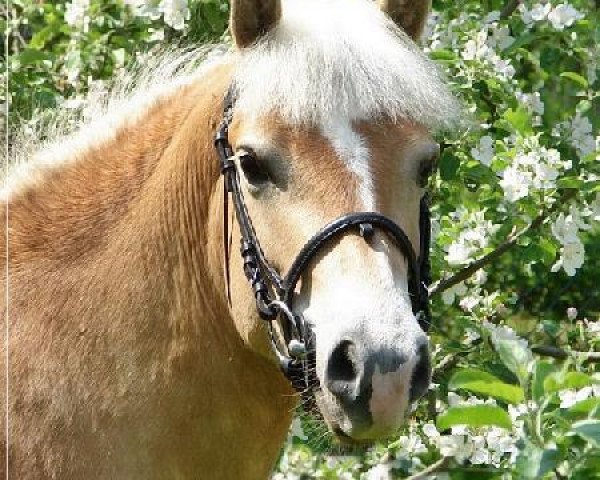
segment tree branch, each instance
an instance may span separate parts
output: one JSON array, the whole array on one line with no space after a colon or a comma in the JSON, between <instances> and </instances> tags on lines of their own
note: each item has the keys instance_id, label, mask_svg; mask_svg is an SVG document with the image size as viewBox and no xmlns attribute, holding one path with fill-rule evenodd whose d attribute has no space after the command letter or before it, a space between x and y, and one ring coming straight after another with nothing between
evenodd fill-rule
<instances>
[{"instance_id":1,"label":"tree branch","mask_svg":"<svg viewBox=\"0 0 600 480\"><path fill-rule=\"evenodd\" d=\"M517 244L520 238L527 234L540 228L546 219L562 206L567 201L574 197L577 191L573 189L568 190L548 209L539 214L530 224L519 231L513 233L493 251L475 261L448 277L442 279L431 286L428 292L430 296L440 293L454 286L470 277L482 268L496 260Z\"/></svg>"},{"instance_id":2,"label":"tree branch","mask_svg":"<svg viewBox=\"0 0 600 480\"><path fill-rule=\"evenodd\" d=\"M532 346L532 351L537 354L563 360L571 356L578 358L584 361L588 361L594 363L600 363L600 352L586 352L566 350L553 346L542 345Z\"/></svg>"},{"instance_id":3,"label":"tree branch","mask_svg":"<svg viewBox=\"0 0 600 480\"><path fill-rule=\"evenodd\" d=\"M442 457L441 459L429 466L423 470L407 478L406 480L424 480L428 478L432 474L446 469L452 457Z\"/></svg>"},{"instance_id":4,"label":"tree branch","mask_svg":"<svg viewBox=\"0 0 600 480\"><path fill-rule=\"evenodd\" d=\"M505 5L502 10L500 14L500 19L505 19L511 16L514 11L516 10L521 2L521 0L509 0Z\"/></svg>"}]
</instances>

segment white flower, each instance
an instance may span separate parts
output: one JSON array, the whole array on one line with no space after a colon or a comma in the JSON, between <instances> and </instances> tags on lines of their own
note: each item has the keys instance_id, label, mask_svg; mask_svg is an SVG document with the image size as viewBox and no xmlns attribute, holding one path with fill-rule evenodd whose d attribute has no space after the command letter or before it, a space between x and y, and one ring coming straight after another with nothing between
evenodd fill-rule
<instances>
[{"instance_id":1,"label":"white flower","mask_svg":"<svg viewBox=\"0 0 600 480\"><path fill-rule=\"evenodd\" d=\"M472 436L473 447L473 451L470 458L470 462L475 465L488 464L490 463L490 455L488 451L485 447L486 442L484 437L480 435Z\"/></svg>"},{"instance_id":2,"label":"white flower","mask_svg":"<svg viewBox=\"0 0 600 480\"><path fill-rule=\"evenodd\" d=\"M486 24L490 24L498 22L501 18L501 12L497 10L493 11L492 11L484 18L483 23Z\"/></svg>"},{"instance_id":3,"label":"white flower","mask_svg":"<svg viewBox=\"0 0 600 480\"><path fill-rule=\"evenodd\" d=\"M590 212L592 221L593 220L598 221L600 220L600 193L597 193L596 196L593 201L589 205Z\"/></svg>"},{"instance_id":4,"label":"white flower","mask_svg":"<svg viewBox=\"0 0 600 480\"><path fill-rule=\"evenodd\" d=\"M562 30L566 27L570 26L577 20L583 18L582 14L569 4L558 4L548 15L548 19L554 28L558 30Z\"/></svg>"},{"instance_id":5,"label":"white flower","mask_svg":"<svg viewBox=\"0 0 600 480\"><path fill-rule=\"evenodd\" d=\"M453 435L445 435L440 438L439 443L440 455L445 456L454 457L457 462L461 463L471 456L473 449L472 442L468 439L466 435Z\"/></svg>"},{"instance_id":6,"label":"white flower","mask_svg":"<svg viewBox=\"0 0 600 480\"><path fill-rule=\"evenodd\" d=\"M471 149L471 153L474 159L480 161L484 165L488 166L490 165L495 153L494 148L494 138L488 135L481 137L481 138L477 147Z\"/></svg>"},{"instance_id":7,"label":"white flower","mask_svg":"<svg viewBox=\"0 0 600 480\"><path fill-rule=\"evenodd\" d=\"M469 263L477 252L488 246L489 238L498 230L499 226L492 224L492 222L485 219L485 212L481 211L472 212L465 209L459 209L450 215L456 218L457 222L462 224L463 230L460 232L458 237L447 249L446 261L452 265L459 265ZM452 300L449 293L446 298L446 302Z\"/></svg>"},{"instance_id":8,"label":"white flower","mask_svg":"<svg viewBox=\"0 0 600 480\"><path fill-rule=\"evenodd\" d=\"M568 243L579 242L578 233L579 227L574 218L570 215L565 216L563 213L560 213L551 227L552 234L563 245Z\"/></svg>"},{"instance_id":9,"label":"white flower","mask_svg":"<svg viewBox=\"0 0 600 480\"><path fill-rule=\"evenodd\" d=\"M473 276L471 280L472 280L473 284L478 285L482 285L487 281L488 275L486 271L482 269L479 269Z\"/></svg>"},{"instance_id":10,"label":"white flower","mask_svg":"<svg viewBox=\"0 0 600 480\"><path fill-rule=\"evenodd\" d=\"M401 436L398 442L404 453L411 455L414 454L422 454L427 452L428 450L422 441L422 439L416 434L412 434L408 436Z\"/></svg>"},{"instance_id":11,"label":"white flower","mask_svg":"<svg viewBox=\"0 0 600 480\"><path fill-rule=\"evenodd\" d=\"M125 0L125 3L131 6L135 14L139 16L148 17L153 20L158 20L161 15L161 11L159 8L159 0Z\"/></svg>"},{"instance_id":12,"label":"white flower","mask_svg":"<svg viewBox=\"0 0 600 480\"><path fill-rule=\"evenodd\" d=\"M531 18L534 21L541 21L545 19L549 14L552 6L549 2L544 4L538 4L534 5L534 6L530 12Z\"/></svg>"},{"instance_id":13,"label":"white flower","mask_svg":"<svg viewBox=\"0 0 600 480\"><path fill-rule=\"evenodd\" d=\"M493 50L488 43L488 31L485 27L477 32L474 37L467 41L464 46L464 50L460 53L464 60L478 60L485 61L489 56L494 55Z\"/></svg>"},{"instance_id":14,"label":"white flower","mask_svg":"<svg viewBox=\"0 0 600 480\"><path fill-rule=\"evenodd\" d=\"M575 205L571 205L568 215L566 217L563 213L559 214L552 226L551 230L554 236L562 245L559 260L552 266L551 271L556 272L562 267L569 276L575 275L577 269L581 268L584 262L585 255L584 246L578 235L579 230L587 230L591 227L585 223Z\"/></svg>"},{"instance_id":15,"label":"white flower","mask_svg":"<svg viewBox=\"0 0 600 480\"><path fill-rule=\"evenodd\" d=\"M464 340L467 344L471 344L475 341L482 337L480 335L477 331L469 328L465 328L465 336Z\"/></svg>"},{"instance_id":16,"label":"white flower","mask_svg":"<svg viewBox=\"0 0 600 480\"><path fill-rule=\"evenodd\" d=\"M540 92L527 93L517 92L516 95L517 98L521 104L525 105L529 112L541 115L545 112L545 106L540 96Z\"/></svg>"},{"instance_id":17,"label":"white flower","mask_svg":"<svg viewBox=\"0 0 600 480\"><path fill-rule=\"evenodd\" d=\"M508 410L509 416L510 416L513 423L514 423L522 416L526 415L529 411L528 405L525 403L521 403L523 404L513 405L508 405Z\"/></svg>"},{"instance_id":18,"label":"white flower","mask_svg":"<svg viewBox=\"0 0 600 480\"><path fill-rule=\"evenodd\" d=\"M502 179L499 183L503 190L506 199L511 202L515 202L522 198L526 197L529 193L529 187L532 182L532 174L529 172L524 172L515 167L509 167L504 170Z\"/></svg>"},{"instance_id":19,"label":"white flower","mask_svg":"<svg viewBox=\"0 0 600 480\"><path fill-rule=\"evenodd\" d=\"M385 464L380 464L373 467L367 471L365 476L365 480L392 480L391 469L391 465Z\"/></svg>"},{"instance_id":20,"label":"white flower","mask_svg":"<svg viewBox=\"0 0 600 480\"><path fill-rule=\"evenodd\" d=\"M82 26L86 27L86 24L90 21L88 16L86 22L86 16L87 10L90 5L90 0L73 0L72 2L66 5L65 18L66 23L72 26L82 27Z\"/></svg>"},{"instance_id":21,"label":"white flower","mask_svg":"<svg viewBox=\"0 0 600 480\"><path fill-rule=\"evenodd\" d=\"M490 62L498 73L505 79L511 79L515 75L516 71L512 65L509 60L503 59L498 56L494 54L490 58Z\"/></svg>"},{"instance_id":22,"label":"white flower","mask_svg":"<svg viewBox=\"0 0 600 480\"><path fill-rule=\"evenodd\" d=\"M577 269L581 268L584 262L585 254L583 243L579 242L567 243L561 248L559 260L552 266L551 271L556 272L562 267L568 276L575 276Z\"/></svg>"},{"instance_id":23,"label":"white flower","mask_svg":"<svg viewBox=\"0 0 600 480\"><path fill-rule=\"evenodd\" d=\"M579 111L576 114L568 124L570 131L570 143L577 151L580 157L588 155L596 150L596 141L592 134L593 127L589 119L581 114Z\"/></svg>"},{"instance_id":24,"label":"white flower","mask_svg":"<svg viewBox=\"0 0 600 480\"><path fill-rule=\"evenodd\" d=\"M586 330L586 331L590 336L595 338L598 337L600 338L600 321L590 321L586 318L583 322L585 326ZM596 395L600 397L600 394Z\"/></svg>"},{"instance_id":25,"label":"white flower","mask_svg":"<svg viewBox=\"0 0 600 480\"><path fill-rule=\"evenodd\" d=\"M159 6L159 10L164 14L164 22L176 30L182 30L185 25L185 21L189 19L190 13L187 0L162 0Z\"/></svg>"},{"instance_id":26,"label":"white flower","mask_svg":"<svg viewBox=\"0 0 600 480\"><path fill-rule=\"evenodd\" d=\"M559 171L555 168L547 164L540 162L534 166L534 171L533 186L537 188L544 189L549 189L554 187L557 179L559 175Z\"/></svg>"},{"instance_id":27,"label":"white flower","mask_svg":"<svg viewBox=\"0 0 600 480\"><path fill-rule=\"evenodd\" d=\"M450 408L451 407L456 406L460 404L462 400L460 396L457 394L453 392L448 392L447 397L447 402Z\"/></svg>"},{"instance_id":28,"label":"white flower","mask_svg":"<svg viewBox=\"0 0 600 480\"><path fill-rule=\"evenodd\" d=\"M442 294L442 299L445 305L452 305L454 302L456 297L465 295L467 291L467 288L463 281L446 290Z\"/></svg>"},{"instance_id":29,"label":"white flower","mask_svg":"<svg viewBox=\"0 0 600 480\"><path fill-rule=\"evenodd\" d=\"M563 390L558 393L561 402L560 404L560 408L569 408L575 404L588 398L592 396L593 392L592 388L588 386L576 391L572 389Z\"/></svg>"},{"instance_id":30,"label":"white flower","mask_svg":"<svg viewBox=\"0 0 600 480\"><path fill-rule=\"evenodd\" d=\"M475 250L474 248L463 243L459 242L451 244L448 250L448 253L446 257L446 261L451 265L459 265L467 263L471 260L472 254Z\"/></svg>"},{"instance_id":31,"label":"white flower","mask_svg":"<svg viewBox=\"0 0 600 480\"><path fill-rule=\"evenodd\" d=\"M578 311L577 310L575 307L571 307L567 308L567 318L572 321L576 319Z\"/></svg>"},{"instance_id":32,"label":"white flower","mask_svg":"<svg viewBox=\"0 0 600 480\"><path fill-rule=\"evenodd\" d=\"M435 441L440 438L440 434L434 424L430 423L426 423L422 428L423 434L427 436L428 437L430 441Z\"/></svg>"},{"instance_id":33,"label":"white flower","mask_svg":"<svg viewBox=\"0 0 600 480\"><path fill-rule=\"evenodd\" d=\"M464 297L459 303L460 306L464 311L471 312L481 303L482 297L476 293L475 294Z\"/></svg>"}]
</instances>

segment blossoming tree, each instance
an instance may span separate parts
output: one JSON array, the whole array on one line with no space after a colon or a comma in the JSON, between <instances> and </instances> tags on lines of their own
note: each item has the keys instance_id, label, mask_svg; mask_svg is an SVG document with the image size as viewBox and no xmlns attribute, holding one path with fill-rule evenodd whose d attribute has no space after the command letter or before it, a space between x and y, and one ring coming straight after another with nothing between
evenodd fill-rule
<instances>
[{"instance_id":1,"label":"blossoming tree","mask_svg":"<svg viewBox=\"0 0 600 480\"><path fill-rule=\"evenodd\" d=\"M455 138L440 138L442 149L438 174L430 183L433 211L434 322L432 332L434 379L428 396L396 438L359 455L333 455L320 427L300 416L295 422L274 479L325 478L451 478L600 478L600 374L598 370L600 339L600 234L600 172L599 15L597 2L578 0L572 2L503 0L465 1L435 0L424 50L441 66L470 115L465 129ZM221 0L61 0L52 2L13 0L0 20L9 48L10 89L0 92L2 102L9 102L9 124L27 126L46 109L60 104L73 109L88 89L97 89L135 57L142 61L154 46L169 42L188 44L220 39L225 31L229 5Z\"/></svg>"}]
</instances>

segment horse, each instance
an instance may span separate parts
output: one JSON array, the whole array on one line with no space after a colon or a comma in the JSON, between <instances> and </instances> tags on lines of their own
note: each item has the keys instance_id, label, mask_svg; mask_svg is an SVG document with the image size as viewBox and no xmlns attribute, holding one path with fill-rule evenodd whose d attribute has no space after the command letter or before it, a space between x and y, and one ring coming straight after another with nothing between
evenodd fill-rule
<instances>
[{"instance_id":1,"label":"horse","mask_svg":"<svg viewBox=\"0 0 600 480\"><path fill-rule=\"evenodd\" d=\"M243 236L238 210L226 207L227 191L214 139L224 117L223 100L235 84L235 102L227 123L228 158L261 249L275 272L289 269L298 251L328 222L352 212L374 212L394 222L419 254L419 207L428 175L433 171L440 151L434 133L453 128L461 114L443 76L417 47L430 7L429 0L383 0L379 5L366 0L232 0L230 26L232 45L187 51L168 50L117 86L111 96L87 98L83 116L68 129L60 121L44 133L48 140L14 144L15 156L29 158L5 179L0 217L7 243L0 246L3 311L7 336L2 346L3 401L6 405L3 475L23 479L171 479L175 478L266 479L272 470L301 397L281 370L274 346L283 342L282 325L264 320L256 309L256 296L244 273L245 259L232 251ZM364 444L393 435L430 382L429 340L410 305L408 259L380 227L367 232L346 231L326 244L310 259L291 295L313 341L305 346L315 361L309 369L316 382L309 391L329 431L342 442Z\"/></svg>"}]
</instances>

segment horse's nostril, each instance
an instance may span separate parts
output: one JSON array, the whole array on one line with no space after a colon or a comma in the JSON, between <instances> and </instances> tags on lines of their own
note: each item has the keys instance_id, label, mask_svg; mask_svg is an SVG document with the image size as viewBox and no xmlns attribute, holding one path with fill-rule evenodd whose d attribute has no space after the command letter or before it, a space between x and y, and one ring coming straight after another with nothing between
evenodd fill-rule
<instances>
[{"instance_id":1,"label":"horse's nostril","mask_svg":"<svg viewBox=\"0 0 600 480\"><path fill-rule=\"evenodd\" d=\"M338 380L350 381L355 379L357 373L356 368L356 348L353 342L346 340L340 343L333 351L330 357L328 365L328 375L331 379Z\"/></svg>"},{"instance_id":2,"label":"horse's nostril","mask_svg":"<svg viewBox=\"0 0 600 480\"><path fill-rule=\"evenodd\" d=\"M430 357L428 347L426 344L422 344L419 348L417 353L418 355L418 360L413 371L410 394L410 401L413 402L425 394L429 386L431 377L431 370Z\"/></svg>"},{"instance_id":3,"label":"horse's nostril","mask_svg":"<svg viewBox=\"0 0 600 480\"><path fill-rule=\"evenodd\" d=\"M326 380L327 386L332 393L337 396L344 397L354 394L356 380L359 375L357 364L356 351L356 347L354 343L348 340L344 340L337 345L331 354L328 362L326 374Z\"/></svg>"}]
</instances>

